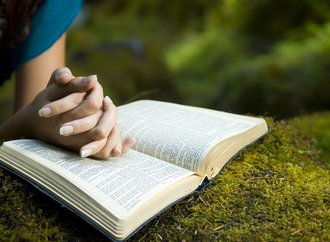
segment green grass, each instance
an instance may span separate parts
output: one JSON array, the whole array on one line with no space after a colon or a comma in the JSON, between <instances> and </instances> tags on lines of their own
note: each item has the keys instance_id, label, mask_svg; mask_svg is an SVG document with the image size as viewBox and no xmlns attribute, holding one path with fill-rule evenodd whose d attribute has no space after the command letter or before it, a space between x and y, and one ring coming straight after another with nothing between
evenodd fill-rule
<instances>
[{"instance_id":1,"label":"green grass","mask_svg":"<svg viewBox=\"0 0 330 242\"><path fill-rule=\"evenodd\" d=\"M169 241L189 241L193 240L204 241L239 241L330 241L330 171L324 159L320 158L319 151L314 142L308 135L284 122L275 122L271 119L266 119L272 131L265 138L251 146L239 155L228 165L217 179L204 191L183 201L169 209L151 222L139 232L130 239L134 241ZM0 174L0 196L1 200L0 213L0 237L4 241L107 241L107 239L76 216L19 179L2 170ZM320 114L313 116L313 120L323 119L325 115ZM301 125L305 119L301 118ZM315 125L322 123L315 121ZM329 126L322 128L329 130Z\"/></svg>"}]
</instances>

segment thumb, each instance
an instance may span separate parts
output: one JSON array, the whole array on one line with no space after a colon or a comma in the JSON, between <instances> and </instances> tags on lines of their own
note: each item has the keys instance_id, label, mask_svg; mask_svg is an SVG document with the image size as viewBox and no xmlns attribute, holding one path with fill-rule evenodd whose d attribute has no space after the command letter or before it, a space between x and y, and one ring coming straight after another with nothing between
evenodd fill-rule
<instances>
[{"instance_id":1,"label":"thumb","mask_svg":"<svg viewBox=\"0 0 330 242\"><path fill-rule=\"evenodd\" d=\"M65 67L62 67L58 68L54 71L53 72L49 81L47 85L48 86L54 83L56 83L59 85L65 85L69 83L74 77L71 72L69 68Z\"/></svg>"}]
</instances>

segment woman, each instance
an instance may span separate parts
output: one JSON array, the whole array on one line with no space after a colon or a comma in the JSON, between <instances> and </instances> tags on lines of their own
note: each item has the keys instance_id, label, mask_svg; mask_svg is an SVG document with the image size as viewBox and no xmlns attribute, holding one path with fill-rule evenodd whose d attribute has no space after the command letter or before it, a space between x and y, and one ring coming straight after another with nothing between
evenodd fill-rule
<instances>
[{"instance_id":1,"label":"woman","mask_svg":"<svg viewBox=\"0 0 330 242\"><path fill-rule=\"evenodd\" d=\"M134 142L134 139L128 138L122 143L116 121L116 108L108 97L103 98L103 90L97 79L96 75L85 77L74 77L68 68L64 68L65 62L65 32L81 8L81 0L2 0L0 7L0 82L10 78L12 72L15 72L16 81L15 94L15 105L16 113L4 124L0 128L0 135L2 140L15 139L23 137L34 138L75 150L79 150L82 157L93 156L101 158L107 158L112 155L117 156L127 151Z\"/></svg>"}]
</instances>

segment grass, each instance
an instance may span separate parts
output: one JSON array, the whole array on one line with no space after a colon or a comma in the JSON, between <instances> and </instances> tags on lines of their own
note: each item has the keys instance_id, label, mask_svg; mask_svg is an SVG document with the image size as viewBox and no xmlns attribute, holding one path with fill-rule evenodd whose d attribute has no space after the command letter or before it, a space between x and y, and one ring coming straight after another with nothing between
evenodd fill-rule
<instances>
[{"instance_id":1,"label":"grass","mask_svg":"<svg viewBox=\"0 0 330 242\"><path fill-rule=\"evenodd\" d=\"M183 201L167 210L132 237L130 241L189 241L193 240L202 241L275 241L330 241L330 171L326 161L319 157L320 153L313 140L304 132L284 122L274 121L268 117L267 121L271 129L270 133L262 140L252 145L233 160L210 186L201 192ZM0 177L0 196L1 200L0 213L0 238L4 241L108 241L105 237L67 210L18 178L1 170ZM295 120L290 122L298 123L303 127L307 118L301 117L299 122ZM315 114L313 120L325 118L322 114ZM324 123L315 121L314 125ZM328 125L322 129L330 130Z\"/></svg>"}]
</instances>

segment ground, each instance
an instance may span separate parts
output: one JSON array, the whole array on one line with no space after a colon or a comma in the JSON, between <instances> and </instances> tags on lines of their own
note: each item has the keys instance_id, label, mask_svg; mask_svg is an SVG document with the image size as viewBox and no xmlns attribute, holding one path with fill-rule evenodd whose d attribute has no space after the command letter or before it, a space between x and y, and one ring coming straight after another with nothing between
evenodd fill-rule
<instances>
[{"instance_id":1,"label":"ground","mask_svg":"<svg viewBox=\"0 0 330 242\"><path fill-rule=\"evenodd\" d=\"M322 112L284 121L275 121L271 118L266 118L271 131L268 135L245 150L235 157L211 185L200 193L190 197L167 210L132 237L132 241L158 240L187 241L195 240L200 241L275 241L330 241L330 187L329 142L330 112ZM69 211L17 177L0 169L0 240L5 241L108 241L105 237Z\"/></svg>"}]
</instances>

